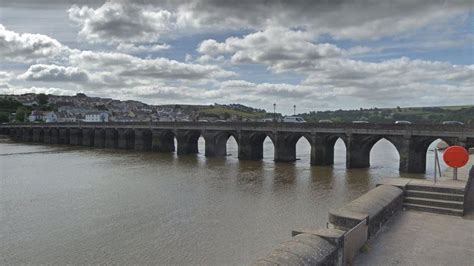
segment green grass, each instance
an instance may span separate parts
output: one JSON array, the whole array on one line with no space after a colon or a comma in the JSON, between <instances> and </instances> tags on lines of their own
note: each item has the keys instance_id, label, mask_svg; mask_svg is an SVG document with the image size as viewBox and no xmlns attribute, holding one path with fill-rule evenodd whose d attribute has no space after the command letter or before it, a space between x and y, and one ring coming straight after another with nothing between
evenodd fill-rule
<instances>
[{"instance_id":1,"label":"green grass","mask_svg":"<svg viewBox=\"0 0 474 266\"><path fill-rule=\"evenodd\" d=\"M220 107L216 107L212 108L208 108L200 110L199 113L202 115L219 115L217 116L223 115L226 113L231 116L239 116L243 118L253 118L264 117L266 113L260 113L252 112L252 113L231 109Z\"/></svg>"}]
</instances>

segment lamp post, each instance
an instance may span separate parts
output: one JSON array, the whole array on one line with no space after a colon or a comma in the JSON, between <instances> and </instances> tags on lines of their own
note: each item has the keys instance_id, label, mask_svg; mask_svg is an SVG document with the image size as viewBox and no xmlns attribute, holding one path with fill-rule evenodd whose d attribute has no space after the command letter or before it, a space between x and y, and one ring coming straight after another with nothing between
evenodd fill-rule
<instances>
[{"instance_id":1,"label":"lamp post","mask_svg":"<svg viewBox=\"0 0 474 266\"><path fill-rule=\"evenodd\" d=\"M276 122L276 103L273 103L273 107L274 111L273 114L274 112L274 122Z\"/></svg>"},{"instance_id":2,"label":"lamp post","mask_svg":"<svg viewBox=\"0 0 474 266\"><path fill-rule=\"evenodd\" d=\"M294 110L294 117L296 114L296 105L293 106Z\"/></svg>"}]
</instances>

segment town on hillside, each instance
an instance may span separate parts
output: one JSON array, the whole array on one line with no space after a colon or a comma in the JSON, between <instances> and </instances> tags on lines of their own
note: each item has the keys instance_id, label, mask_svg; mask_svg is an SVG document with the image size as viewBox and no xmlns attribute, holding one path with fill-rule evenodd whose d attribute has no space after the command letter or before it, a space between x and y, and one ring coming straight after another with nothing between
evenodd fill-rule
<instances>
[{"instance_id":1,"label":"town on hillside","mask_svg":"<svg viewBox=\"0 0 474 266\"><path fill-rule=\"evenodd\" d=\"M256 109L238 104L224 105L215 104L213 105L184 105L180 104L168 105L150 105L137 101L132 100L122 101L109 98L89 97L82 93L78 93L74 96L64 96L28 93L20 95L0 95L0 122L42 122L46 123L63 122L147 122L170 121L250 121L266 116L266 112L260 109Z\"/></svg>"},{"instance_id":2,"label":"town on hillside","mask_svg":"<svg viewBox=\"0 0 474 266\"><path fill-rule=\"evenodd\" d=\"M273 121L296 122L343 123L359 122L370 123L405 123L428 124L449 123L474 125L474 106L415 107L373 108L362 108L354 110L314 111L286 116L276 112L267 112L263 109L259 109L239 104L188 105L180 104L158 105L150 105L139 101L131 100L122 101L109 98L89 97L83 93L78 93L73 96L28 93L20 95L0 95L0 123L13 122L28 122L43 123L66 122L122 122L197 121L205 122L252 121L264 122Z\"/></svg>"}]
</instances>

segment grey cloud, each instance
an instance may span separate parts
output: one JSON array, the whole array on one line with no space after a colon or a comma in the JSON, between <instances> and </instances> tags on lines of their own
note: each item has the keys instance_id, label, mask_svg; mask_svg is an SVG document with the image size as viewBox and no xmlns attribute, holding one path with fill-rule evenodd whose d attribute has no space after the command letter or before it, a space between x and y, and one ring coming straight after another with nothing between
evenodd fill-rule
<instances>
[{"instance_id":1,"label":"grey cloud","mask_svg":"<svg viewBox=\"0 0 474 266\"><path fill-rule=\"evenodd\" d=\"M69 82L84 83L88 81L89 77L88 73L84 71L74 67L67 67L55 65L36 64L29 67L29 69L24 73L18 76L19 79L30 81L55 82Z\"/></svg>"},{"instance_id":2,"label":"grey cloud","mask_svg":"<svg viewBox=\"0 0 474 266\"><path fill-rule=\"evenodd\" d=\"M155 41L163 34L169 32L174 28L173 24L175 19L171 12L151 6L144 6L131 3L123 3L119 1L107 1L100 7L95 9L87 6L81 6L73 5L68 11L70 20L79 23L82 27L80 35L93 42L101 42L142 41L151 42Z\"/></svg>"},{"instance_id":3,"label":"grey cloud","mask_svg":"<svg viewBox=\"0 0 474 266\"><path fill-rule=\"evenodd\" d=\"M259 0L226 1L214 0L172 1L144 1L108 1L101 6L97 7L74 5L68 11L71 19L81 25L81 35L91 41L109 42L132 41L146 41L153 42L161 38L168 38L175 35L196 31L213 31L232 29L249 29L260 30L270 27L300 27L317 34L328 33L337 38L352 39L376 39L380 37L408 33L466 12L473 6L472 1L466 0L440 1L423 0L413 1L400 0L388 1L343 1L319 1L305 0L295 1L277 0L273 1Z\"/></svg>"}]
</instances>

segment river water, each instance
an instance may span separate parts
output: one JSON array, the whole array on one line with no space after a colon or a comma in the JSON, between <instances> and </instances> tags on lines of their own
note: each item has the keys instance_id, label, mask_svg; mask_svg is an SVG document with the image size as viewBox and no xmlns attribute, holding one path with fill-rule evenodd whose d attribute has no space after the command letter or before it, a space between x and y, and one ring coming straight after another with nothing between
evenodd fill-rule
<instances>
[{"instance_id":1,"label":"river water","mask_svg":"<svg viewBox=\"0 0 474 266\"><path fill-rule=\"evenodd\" d=\"M210 265L247 264L264 255L281 242L290 238L291 229L325 227L329 208L341 206L373 188L376 182L386 177L398 177L398 153L388 141L380 140L371 151L371 169L345 169L345 146L340 140L336 143L334 167L310 167L310 146L304 139L297 143L297 155L299 159L296 163L273 163L273 145L266 139L263 161L238 161L237 148L234 139L228 140L228 157L207 159L203 154L184 156L130 151L93 149L77 147L14 143L3 137L0 141L0 264L16 264L20 263L47 264L79 263L84 264L143 264L180 265L197 264ZM407 177L432 178L433 152L428 153L427 175L403 175ZM200 140L200 151L204 151L204 141Z\"/></svg>"}]
</instances>

